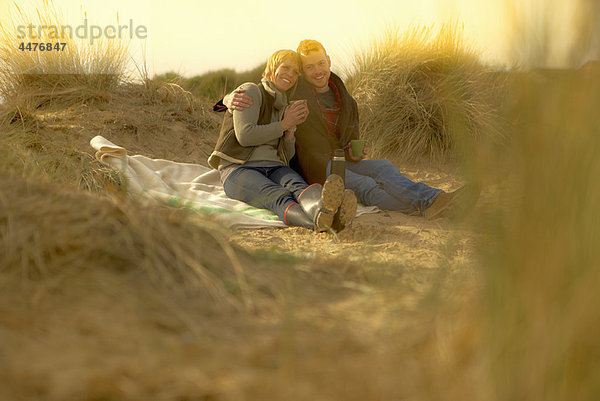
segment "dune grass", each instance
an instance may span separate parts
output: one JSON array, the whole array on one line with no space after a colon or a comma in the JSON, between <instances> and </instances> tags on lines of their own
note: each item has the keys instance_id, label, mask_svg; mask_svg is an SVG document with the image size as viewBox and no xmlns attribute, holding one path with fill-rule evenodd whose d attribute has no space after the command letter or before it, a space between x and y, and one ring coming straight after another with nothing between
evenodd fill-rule
<instances>
[{"instance_id":1,"label":"dune grass","mask_svg":"<svg viewBox=\"0 0 600 401\"><path fill-rule=\"evenodd\" d=\"M464 43L459 25L444 25L437 31L432 28L422 27L403 32L391 26L382 37L370 44L368 48L357 51L353 62L346 70L348 88L359 103L361 135L370 142L379 155L410 161L421 158L439 160L458 154L462 145L472 144L482 137L501 140L502 136L496 127L497 117L492 101L497 85L486 67L479 62L477 54Z\"/></svg>"},{"instance_id":2,"label":"dune grass","mask_svg":"<svg viewBox=\"0 0 600 401\"><path fill-rule=\"evenodd\" d=\"M61 117L68 108L95 103L104 104L100 108L107 112L95 116L115 124L120 120L122 104L138 109L147 106L153 117L132 115L120 128L126 130L162 131L162 120L176 118L189 120L190 126L201 127L206 123L205 113L190 93L177 85L149 79L146 64L138 68L139 76L136 80L131 72L129 49L131 43L126 40L101 38L92 42L69 37L69 30L61 31L64 22L59 11L51 0L44 0L27 13L14 2L11 18L0 23L0 167L5 171L35 180L45 180L99 192L120 188L122 183L117 173L99 164L84 148L93 134L106 134L106 127L91 119L85 127L98 126L97 131L86 129L74 131L75 126L81 123L82 113L78 112L69 119ZM19 50L19 43L35 42L66 43L61 51ZM19 38L18 26L53 27L59 29L45 29L33 31L34 38Z\"/></svg>"},{"instance_id":3,"label":"dune grass","mask_svg":"<svg viewBox=\"0 0 600 401\"><path fill-rule=\"evenodd\" d=\"M378 67L349 78L360 105L365 135L389 123L378 119L383 110L399 124L426 132L425 139L409 138L405 145L420 155L436 158L458 148L461 163L476 171L484 187L482 200L467 222L454 228L438 265L425 275L398 261L373 267L362 260L338 266L331 260L304 260L266 250L253 257L230 246L223 237L193 223L188 215L139 205L110 194L100 199L62 184L79 178L81 155L65 148L48 152L37 127L41 122L39 108L23 114L0 139L0 348L4 365L0 395L10 399L129 399L280 400L285 399L370 400L597 400L600 396L600 298L598 291L600 256L600 135L600 73L572 71L559 74L519 73L506 92L509 97L498 118L514 122L501 140L510 140L510 147L463 147L497 124L485 97L493 88L477 60L462 51L454 33L439 37L437 45L455 53L433 52L429 33L415 32L407 36L422 52L403 59L408 72L389 61L403 45L394 34L379 52L365 52L365 65ZM473 230L479 237L476 259L466 267L456 262L455 242ZM148 101L170 113L168 97L190 96L173 85L160 92L155 86ZM376 152L403 156L397 136L372 144ZM142 141L148 150L152 135L165 140L161 130L146 130ZM156 117L122 103L141 120ZM120 138L138 137L137 129L122 128ZM393 97L400 89L412 90L419 97ZM393 98L384 110L379 91ZM177 144L171 137L157 146ZM48 175L54 183L38 182ZM430 230L415 223L415 230ZM378 90L368 91L369 81Z\"/></svg>"},{"instance_id":4,"label":"dune grass","mask_svg":"<svg viewBox=\"0 0 600 401\"><path fill-rule=\"evenodd\" d=\"M97 99L104 100L108 97L107 92L116 87L126 78L129 59L128 42L124 40L102 38L93 44L70 36L68 31L44 29L36 33L36 38L20 38L17 27L31 25L61 27L65 24L51 0L45 0L36 8L35 13L23 12L15 2L13 9L13 18L0 24L0 97L5 103L3 117L12 120L22 114L48 103L60 101L69 104ZM20 44L29 42L42 43L62 43L67 44L59 50L43 51L39 50L31 51L18 49Z\"/></svg>"},{"instance_id":5,"label":"dune grass","mask_svg":"<svg viewBox=\"0 0 600 401\"><path fill-rule=\"evenodd\" d=\"M390 31L373 49L361 52L349 72L350 86L358 101L361 112L361 132L372 142L377 154L409 160L424 155L430 160L442 157L458 145L458 162L471 170L465 172L478 177L484 187L494 188L492 201L481 203L470 220L483 239L477 251L478 276L474 292L462 301L478 306L457 312L452 323L443 317L437 324L452 326L454 336L446 340L436 336L429 345L438 348L440 360L431 359L421 365L431 380L429 390L422 389L413 399L427 399L542 400L596 400L600 395L600 313L597 307L600 297L593 286L600 281L600 225L600 186L600 124L597 115L600 105L600 71L592 65L584 71L521 70L505 73L509 80L501 82L502 102L498 108L491 107L490 97L498 88L471 52L466 51L451 29L432 39L430 31L424 30L401 35ZM519 37L514 46L526 54L526 65L541 65L550 58L546 41L535 47L535 37ZM580 21L587 34L600 9L579 2L579 15L590 21ZM568 54L590 55L589 43L598 43L595 35L573 45ZM468 146L482 136L507 146ZM451 288L458 292L468 288L468 281L454 283ZM564 64L580 66L583 60L567 59ZM442 311L443 300L432 308ZM429 328L436 331L440 327L432 324ZM413 349L404 356L414 356ZM505 130L499 135L497 126Z\"/></svg>"},{"instance_id":6,"label":"dune grass","mask_svg":"<svg viewBox=\"0 0 600 401\"><path fill-rule=\"evenodd\" d=\"M600 123L596 114L600 107L600 70L587 69L509 71L508 101L502 109L502 118L512 123L509 127L510 147L501 152L489 149L482 154L469 156L473 167L479 169L483 183L499 183L494 203L480 208L477 225L487 236L478 252L484 285L473 301L483 305L478 319L482 335L474 344L475 352L481 359L477 370L485 373L478 384L492 400L594 400L600 398L600 336L599 292L593 287L600 279L600 225L600 186ZM592 2L578 1L576 7L579 18L574 19L577 35L582 34L586 40L574 43L563 60L563 65L577 67L583 64L591 43L599 39L600 30L593 36L586 30L597 22L600 10L598 5L591 7ZM539 28L550 35L542 38L520 34L513 44L515 54L521 54L524 67L541 66L557 54L551 54L552 44L560 39L553 33L553 21L547 20ZM547 6L562 21L562 3L550 2L539 12L548 12ZM514 21L517 32L532 32L531 27L521 27Z\"/></svg>"},{"instance_id":7,"label":"dune grass","mask_svg":"<svg viewBox=\"0 0 600 401\"><path fill-rule=\"evenodd\" d=\"M513 137L514 153L508 170L496 170L495 175L506 177L514 186L499 193L498 200L507 206L495 206L484 223L491 238L481 250L485 286L481 298L486 306L483 321L486 333L480 346L490 367L489 376L497 399L562 400L591 400L600 398L600 313L597 307L600 297L594 285L600 281L600 224L600 186L600 128L597 112L600 108L600 71L592 76L573 71L559 75L540 76L538 72L512 88L513 95L522 98L511 116L517 123ZM492 164L503 158L495 155Z\"/></svg>"}]
</instances>

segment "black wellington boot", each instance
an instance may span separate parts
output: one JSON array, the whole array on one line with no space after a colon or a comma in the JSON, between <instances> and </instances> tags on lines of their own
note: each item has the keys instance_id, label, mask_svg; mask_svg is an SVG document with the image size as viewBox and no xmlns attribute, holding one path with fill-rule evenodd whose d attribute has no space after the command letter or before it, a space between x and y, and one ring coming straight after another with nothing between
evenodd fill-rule
<instances>
[{"instance_id":1,"label":"black wellington boot","mask_svg":"<svg viewBox=\"0 0 600 401\"><path fill-rule=\"evenodd\" d=\"M303 227L311 229L315 229L315 225L313 221L309 218L301 207L298 203L292 203L286 210L284 216L284 223L290 226L296 226Z\"/></svg>"},{"instance_id":2,"label":"black wellington boot","mask_svg":"<svg viewBox=\"0 0 600 401\"><path fill-rule=\"evenodd\" d=\"M314 223L316 232L327 231L332 225L334 216L342 202L344 194L344 184L342 179L338 175L332 174L326 180L323 186L316 184L311 185L304 190L298 198L298 202L307 215Z\"/></svg>"},{"instance_id":3,"label":"black wellington boot","mask_svg":"<svg viewBox=\"0 0 600 401\"><path fill-rule=\"evenodd\" d=\"M337 233L341 231L352 222L356 215L357 209L357 199L353 191L349 189L345 189L342 203L334 217L332 227Z\"/></svg>"}]
</instances>

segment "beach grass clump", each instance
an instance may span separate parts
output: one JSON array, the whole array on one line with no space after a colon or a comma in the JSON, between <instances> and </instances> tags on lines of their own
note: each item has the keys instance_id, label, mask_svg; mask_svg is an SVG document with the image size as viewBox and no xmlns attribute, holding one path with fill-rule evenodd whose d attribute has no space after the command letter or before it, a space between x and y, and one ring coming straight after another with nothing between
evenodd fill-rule
<instances>
[{"instance_id":1,"label":"beach grass clump","mask_svg":"<svg viewBox=\"0 0 600 401\"><path fill-rule=\"evenodd\" d=\"M488 70L481 64L476 53L464 43L461 29L456 25L444 25L437 32L430 28L416 28L403 33L398 28L389 28L383 36L355 54L353 63L346 70L348 87L358 103L360 116L360 131L363 138L369 140L375 152L380 155L409 161L425 157L431 160L440 160L467 146L484 136L500 139L501 135L495 127L494 108L491 101L495 86Z\"/></svg>"},{"instance_id":2,"label":"beach grass clump","mask_svg":"<svg viewBox=\"0 0 600 401\"><path fill-rule=\"evenodd\" d=\"M537 73L528 74L530 82L513 86L512 93L520 99L512 117L517 123L513 137L513 149L511 169L497 173L508 178L512 185L497 194L498 204L481 221L490 237L480 250L485 283L483 295L485 334L481 348L490 367L489 376L493 384L492 393L501 399L564 400L590 400L600 398L600 326L599 293L595 287L600 280L600 208L600 126L596 111L600 109L600 75L593 76L577 70L544 76Z\"/></svg>"},{"instance_id":3,"label":"beach grass clump","mask_svg":"<svg viewBox=\"0 0 600 401\"><path fill-rule=\"evenodd\" d=\"M63 29L66 25L52 2L45 0L37 8L34 14L25 13L15 2L12 19L3 22L0 26L0 97L9 105L19 108L21 104L26 103L35 108L48 103L60 101L71 103L106 98L107 92L119 85L125 77L129 60L129 42L119 39L101 38L93 42L75 38L68 29ZM41 50L41 45L36 46L36 50L19 49L21 42L26 46L32 42L38 44L52 44L52 50ZM28 35L23 36L18 27L26 27L31 25L38 27L52 27L52 29L33 30L32 37Z\"/></svg>"},{"instance_id":4,"label":"beach grass clump","mask_svg":"<svg viewBox=\"0 0 600 401\"><path fill-rule=\"evenodd\" d=\"M222 230L205 222L201 224L189 222L185 211L145 206L116 197L97 197L86 192L63 187L54 183L41 183L2 173L0 177L1 188L0 197L0 276L15 275L25 280L46 282L56 277L100 269L115 272L129 273L174 295L203 297L206 301L242 309L251 305L252 296L244 256L225 241ZM268 281L262 283L263 288L268 287Z\"/></svg>"}]
</instances>

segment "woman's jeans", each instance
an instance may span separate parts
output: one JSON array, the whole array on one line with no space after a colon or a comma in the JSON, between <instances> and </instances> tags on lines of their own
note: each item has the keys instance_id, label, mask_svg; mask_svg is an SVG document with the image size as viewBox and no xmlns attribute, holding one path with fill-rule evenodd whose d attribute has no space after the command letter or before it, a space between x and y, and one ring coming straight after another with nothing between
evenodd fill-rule
<instances>
[{"instance_id":1,"label":"woman's jeans","mask_svg":"<svg viewBox=\"0 0 600 401\"><path fill-rule=\"evenodd\" d=\"M244 166L242 165L229 174L223 185L225 193L228 197L242 201L254 207L270 210L278 216L283 222L285 211L290 204L297 202L298 197L301 193L308 185L300 175L289 167L283 165L279 166L265 167Z\"/></svg>"},{"instance_id":2,"label":"woman's jeans","mask_svg":"<svg viewBox=\"0 0 600 401\"><path fill-rule=\"evenodd\" d=\"M407 178L389 161L385 159L378 159L374 160L364 160L357 162L346 162L345 181L345 186L353 191L360 202L368 206L377 206L381 209L399 211L411 215L423 215L424 211L431 205L439 193L444 191L429 186L423 183L416 183ZM330 170L330 164L327 168L327 175Z\"/></svg>"}]
</instances>

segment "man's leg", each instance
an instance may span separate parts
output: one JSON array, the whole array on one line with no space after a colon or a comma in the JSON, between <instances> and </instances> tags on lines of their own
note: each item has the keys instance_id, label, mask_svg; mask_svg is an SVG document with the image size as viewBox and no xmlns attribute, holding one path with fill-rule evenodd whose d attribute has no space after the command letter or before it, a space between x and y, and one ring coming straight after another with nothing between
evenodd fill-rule
<instances>
[{"instance_id":1,"label":"man's leg","mask_svg":"<svg viewBox=\"0 0 600 401\"><path fill-rule=\"evenodd\" d=\"M386 210L394 210L413 215L422 215L425 209L429 207L442 190L430 187L423 183L416 183L407 178L390 162L384 159L366 160L346 163L346 187L353 190L361 202L367 205L374 205Z\"/></svg>"},{"instance_id":2,"label":"man's leg","mask_svg":"<svg viewBox=\"0 0 600 401\"><path fill-rule=\"evenodd\" d=\"M387 210L394 210L401 211L405 213L411 213L410 206L403 205L395 198L386 192L373 178L363 175L357 174L346 168L345 177L345 187L353 191L356 196L358 201L368 206L377 206L382 209ZM329 165L326 172L329 176Z\"/></svg>"},{"instance_id":3,"label":"man's leg","mask_svg":"<svg viewBox=\"0 0 600 401\"><path fill-rule=\"evenodd\" d=\"M264 168L254 168L241 166L232 172L226 180L223 185L225 192L228 197L242 201L252 206L270 210L278 216L283 221L285 221L285 210L291 204L296 202L289 190L274 182L266 176L266 172Z\"/></svg>"}]
</instances>

